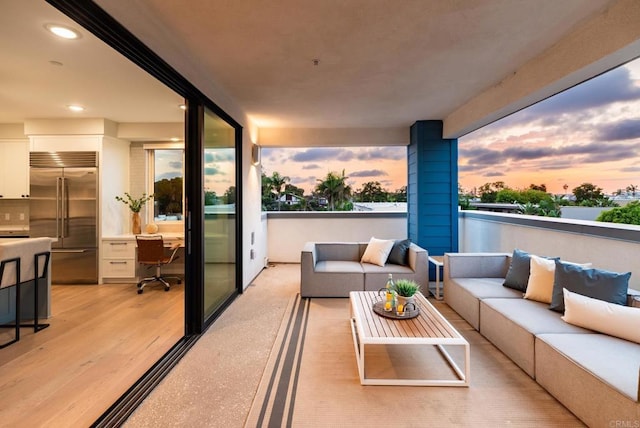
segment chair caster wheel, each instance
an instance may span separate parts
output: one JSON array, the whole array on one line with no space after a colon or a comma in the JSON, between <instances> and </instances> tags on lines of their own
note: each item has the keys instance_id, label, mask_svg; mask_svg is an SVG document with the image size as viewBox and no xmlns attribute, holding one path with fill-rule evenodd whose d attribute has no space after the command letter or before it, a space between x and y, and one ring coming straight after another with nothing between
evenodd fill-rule
<instances>
[{"instance_id":1,"label":"chair caster wheel","mask_svg":"<svg viewBox=\"0 0 640 428\"><path fill-rule=\"evenodd\" d=\"M142 294L143 293L143 289L138 289L137 292L137 294Z\"/></svg>"},{"instance_id":2,"label":"chair caster wheel","mask_svg":"<svg viewBox=\"0 0 640 428\"><path fill-rule=\"evenodd\" d=\"M182 282L183 281L179 280L178 279L177 284L182 284Z\"/></svg>"},{"instance_id":3,"label":"chair caster wheel","mask_svg":"<svg viewBox=\"0 0 640 428\"><path fill-rule=\"evenodd\" d=\"M166 292L167 292L171 289L169 287L165 287L164 290Z\"/></svg>"}]
</instances>

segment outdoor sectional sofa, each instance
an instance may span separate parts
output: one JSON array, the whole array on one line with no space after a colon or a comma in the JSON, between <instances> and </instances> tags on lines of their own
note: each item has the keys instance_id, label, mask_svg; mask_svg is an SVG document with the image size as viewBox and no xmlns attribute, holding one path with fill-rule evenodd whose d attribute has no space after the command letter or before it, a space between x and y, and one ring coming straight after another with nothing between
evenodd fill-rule
<instances>
[{"instance_id":1,"label":"outdoor sectional sofa","mask_svg":"<svg viewBox=\"0 0 640 428\"><path fill-rule=\"evenodd\" d=\"M384 287L390 273L394 279L403 278L413 280L425 288L428 284L428 262L427 251L413 243L409 243L406 253L405 265L388 262L381 266L374 264L360 262L369 242L308 242L304 245L301 255L301 297L348 297L350 291L376 291Z\"/></svg>"},{"instance_id":2,"label":"outdoor sectional sofa","mask_svg":"<svg viewBox=\"0 0 640 428\"><path fill-rule=\"evenodd\" d=\"M523 298L523 292L503 286L511 261L511 254L485 253L452 253L444 255L444 294L445 302L588 426L598 427L623 426L636 426L640 421L640 344L572 325L561 319L562 314L551 310L547 304ZM635 294L639 292L629 289L628 294ZM633 425L619 425L626 422Z\"/></svg>"}]
</instances>

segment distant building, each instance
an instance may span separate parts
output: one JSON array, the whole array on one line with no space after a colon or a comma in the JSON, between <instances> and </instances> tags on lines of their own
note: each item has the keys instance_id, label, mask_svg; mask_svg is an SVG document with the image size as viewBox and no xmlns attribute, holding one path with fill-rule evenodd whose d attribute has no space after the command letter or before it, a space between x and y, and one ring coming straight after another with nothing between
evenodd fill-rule
<instances>
[{"instance_id":1,"label":"distant building","mask_svg":"<svg viewBox=\"0 0 640 428\"><path fill-rule=\"evenodd\" d=\"M281 203L283 203L287 205L295 205L300 203L302 199L302 198L294 194L289 193L279 196L281 197L277 200Z\"/></svg>"},{"instance_id":2,"label":"distant building","mask_svg":"<svg viewBox=\"0 0 640 428\"><path fill-rule=\"evenodd\" d=\"M407 212L407 202L354 202L353 211L385 212Z\"/></svg>"},{"instance_id":3,"label":"distant building","mask_svg":"<svg viewBox=\"0 0 640 428\"><path fill-rule=\"evenodd\" d=\"M517 213L519 209L520 205L519 204L505 203L491 203L473 202L469 204L477 210L482 211L500 212L509 213Z\"/></svg>"}]
</instances>

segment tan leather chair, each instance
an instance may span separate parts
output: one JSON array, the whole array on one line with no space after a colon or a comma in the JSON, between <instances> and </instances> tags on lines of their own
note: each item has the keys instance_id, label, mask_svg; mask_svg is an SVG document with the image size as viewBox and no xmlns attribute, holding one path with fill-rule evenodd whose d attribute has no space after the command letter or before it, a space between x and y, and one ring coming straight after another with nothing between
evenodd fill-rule
<instances>
[{"instance_id":1,"label":"tan leather chair","mask_svg":"<svg viewBox=\"0 0 640 428\"><path fill-rule=\"evenodd\" d=\"M163 284L165 291L169 291L170 287L169 279L176 279L178 284L181 284L181 278L176 276L162 276L161 271L162 266L172 263L175 258L179 245L172 246L170 256L166 255L165 250L164 241L161 235L153 235L147 236L137 235L136 239L138 250L138 264L145 266L156 266L156 275L144 278L137 284L138 294L142 294L146 284L154 282L159 282Z\"/></svg>"}]
</instances>

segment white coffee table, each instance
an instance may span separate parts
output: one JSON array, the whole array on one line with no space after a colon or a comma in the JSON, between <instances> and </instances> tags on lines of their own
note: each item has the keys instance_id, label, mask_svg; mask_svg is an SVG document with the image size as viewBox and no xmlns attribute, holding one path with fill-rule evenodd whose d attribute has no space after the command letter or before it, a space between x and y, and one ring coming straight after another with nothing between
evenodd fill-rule
<instances>
[{"instance_id":1,"label":"white coffee table","mask_svg":"<svg viewBox=\"0 0 640 428\"><path fill-rule=\"evenodd\" d=\"M390 319L376 314L372 308L373 304L380 299L377 292L350 292L351 320L351 326L361 385L401 385L424 386L469 386L470 364L470 349L469 344L460 334L437 310L422 294L418 293L415 300L421 312L416 318L398 320ZM365 351L367 345L435 345L457 375L458 379L391 379L367 378L365 371ZM459 367L444 347L454 345L464 347L464 368ZM433 361L425 361L425 364L431 364Z\"/></svg>"}]
</instances>

